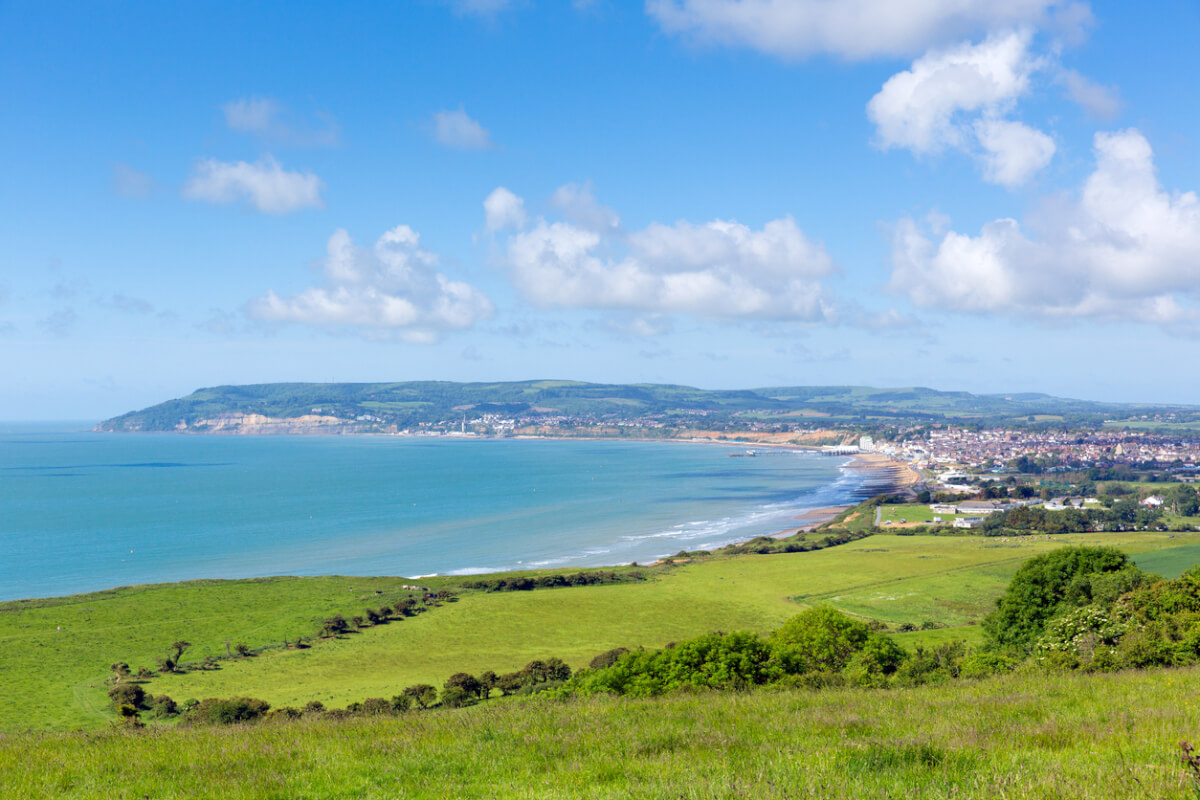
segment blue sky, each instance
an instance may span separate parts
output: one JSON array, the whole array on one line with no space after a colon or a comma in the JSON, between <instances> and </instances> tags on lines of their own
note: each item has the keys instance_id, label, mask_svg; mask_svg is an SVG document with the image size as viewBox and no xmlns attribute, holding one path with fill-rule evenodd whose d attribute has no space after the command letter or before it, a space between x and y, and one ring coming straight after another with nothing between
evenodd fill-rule
<instances>
[{"instance_id":1,"label":"blue sky","mask_svg":"<svg viewBox=\"0 0 1200 800\"><path fill-rule=\"evenodd\" d=\"M1199 7L1191 0L1165 0L1146 10L1117 2L936 0L899 4L883 0L419 1L399 3L0 3L0 227L0 419L101 418L215 384L277 381L510 380L551 377L618 382L673 382L716 388L795 384L917 385L982 392L1037 391L1095 399L1197 402L1200 274Z\"/></svg>"}]
</instances>

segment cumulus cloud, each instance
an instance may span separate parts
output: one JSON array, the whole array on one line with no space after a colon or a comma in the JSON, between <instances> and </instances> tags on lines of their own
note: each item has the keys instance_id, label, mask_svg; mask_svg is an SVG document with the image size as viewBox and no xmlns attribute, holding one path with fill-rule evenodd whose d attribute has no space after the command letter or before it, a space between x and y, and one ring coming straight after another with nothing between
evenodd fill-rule
<instances>
[{"instance_id":1,"label":"cumulus cloud","mask_svg":"<svg viewBox=\"0 0 1200 800\"><path fill-rule=\"evenodd\" d=\"M241 201L264 213L285 214L310 207L322 207L321 194L323 183L315 174L285 170L273 157L267 156L253 164L242 161L231 163L221 162L215 159L205 159L198 162L193 175L183 187L184 197L216 204L226 204Z\"/></svg>"},{"instance_id":2,"label":"cumulus cloud","mask_svg":"<svg viewBox=\"0 0 1200 800\"><path fill-rule=\"evenodd\" d=\"M286 299L272 291L249 302L248 311L256 319L340 328L352 327L385 334L395 334L408 341L434 342L446 331L468 328L492 313L492 305L486 296L468 283L452 280L437 270L438 256L420 247L420 236L407 225L400 225L384 233L371 248L357 247L346 230L340 228L329 238L323 266L325 282Z\"/></svg>"},{"instance_id":3,"label":"cumulus cloud","mask_svg":"<svg viewBox=\"0 0 1200 800\"><path fill-rule=\"evenodd\" d=\"M687 0L647 0L647 11L665 31L689 37L700 42L748 47L781 58L800 58L822 52L852 59L916 54L951 42L1005 28L1032 26L1078 29L1091 21L1087 4L1070 0L924 0L904 3L893 0Z\"/></svg>"},{"instance_id":4,"label":"cumulus cloud","mask_svg":"<svg viewBox=\"0 0 1200 800\"><path fill-rule=\"evenodd\" d=\"M507 229L520 229L526 225L527 217L523 199L519 197L504 187L498 187L489 194L484 203L486 229L491 232Z\"/></svg>"},{"instance_id":5,"label":"cumulus cloud","mask_svg":"<svg viewBox=\"0 0 1200 800\"><path fill-rule=\"evenodd\" d=\"M656 313L683 313L715 318L762 318L816 321L833 317L832 302L820 279L833 271L833 264L823 245L808 238L789 216L766 223L759 231L729 219L697 224L681 221L671 225L654 223L641 230L625 234L613 229L598 230L569 222L540 219L507 238L504 260L514 284L528 300L541 307L611 309Z\"/></svg>"},{"instance_id":6,"label":"cumulus cloud","mask_svg":"<svg viewBox=\"0 0 1200 800\"><path fill-rule=\"evenodd\" d=\"M993 183L1013 187L1023 184L1050 162L1056 150L1053 140L1047 135L1020 122L990 118L977 120L973 127L981 148L985 179Z\"/></svg>"},{"instance_id":7,"label":"cumulus cloud","mask_svg":"<svg viewBox=\"0 0 1200 800\"><path fill-rule=\"evenodd\" d=\"M899 222L894 233L892 286L920 306L970 312L1019 314L1055 318L1123 319L1172 325L1195 319L1194 311L1181 302L1200 293L1200 201L1194 192L1169 193L1159 184L1149 143L1136 128L1095 135L1094 145L1096 166L1075 198L1046 206L1037 216L1036 237L1028 235L1014 219L1001 219L985 224L977 237L950 231L936 241L910 219Z\"/></svg>"},{"instance_id":8,"label":"cumulus cloud","mask_svg":"<svg viewBox=\"0 0 1200 800\"><path fill-rule=\"evenodd\" d=\"M550 205L571 222L582 227L600 232L616 231L620 226L620 217L614 210L598 203L593 196L590 184L581 185L574 183L569 183L558 188L550 198Z\"/></svg>"},{"instance_id":9,"label":"cumulus cloud","mask_svg":"<svg viewBox=\"0 0 1200 800\"><path fill-rule=\"evenodd\" d=\"M237 132L249 134L271 141L292 146L332 146L337 144L340 138L339 128L335 120L327 114L318 114L324 124L321 128L302 127L288 121L286 111L277 101L266 98L242 98L225 104L222 109L228 127Z\"/></svg>"},{"instance_id":10,"label":"cumulus cloud","mask_svg":"<svg viewBox=\"0 0 1200 800\"><path fill-rule=\"evenodd\" d=\"M910 69L893 75L867 104L867 115L876 127L876 142L882 149L905 148L919 154L934 153L950 147L977 155L983 164L986 180L1011 187L1023 183L1050 161L1056 149L1051 137L1022 123L1002 118L1029 89L1032 75L1047 63L1028 52L1032 33L1026 30L992 35L979 44L966 43L944 50L933 51L915 60Z\"/></svg>"},{"instance_id":11,"label":"cumulus cloud","mask_svg":"<svg viewBox=\"0 0 1200 800\"><path fill-rule=\"evenodd\" d=\"M462 108L454 111L446 110L435 112L432 116L431 132L435 140L444 146L455 149L472 150L484 150L493 147L490 134L479 122L471 118Z\"/></svg>"}]
</instances>

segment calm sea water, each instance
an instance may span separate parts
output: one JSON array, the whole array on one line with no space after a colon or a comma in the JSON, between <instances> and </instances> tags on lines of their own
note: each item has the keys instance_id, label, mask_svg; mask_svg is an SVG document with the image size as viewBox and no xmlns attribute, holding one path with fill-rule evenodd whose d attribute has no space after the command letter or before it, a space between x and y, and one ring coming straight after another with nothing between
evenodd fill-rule
<instances>
[{"instance_id":1,"label":"calm sea water","mask_svg":"<svg viewBox=\"0 0 1200 800\"><path fill-rule=\"evenodd\" d=\"M706 548L789 527L799 511L851 501L865 493L860 473L841 469L845 460L808 453L770 451L753 458L728 458L745 448L662 442L416 439L379 437L237 437L90 433L0 423L0 600L66 594L138 583L293 574L463 574L517 568L645 562L686 549Z\"/></svg>"}]
</instances>

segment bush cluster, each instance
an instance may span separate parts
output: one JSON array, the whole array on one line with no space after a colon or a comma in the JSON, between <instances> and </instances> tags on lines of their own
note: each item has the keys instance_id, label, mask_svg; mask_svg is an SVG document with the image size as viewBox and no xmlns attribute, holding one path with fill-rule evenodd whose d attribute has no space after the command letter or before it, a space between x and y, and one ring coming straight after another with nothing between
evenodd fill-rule
<instances>
[{"instance_id":1,"label":"bush cluster","mask_svg":"<svg viewBox=\"0 0 1200 800\"><path fill-rule=\"evenodd\" d=\"M929 650L919 647L911 654L867 624L828 607L817 607L798 614L767 638L748 632L712 633L655 650L611 651L597 656L589 669L581 672L559 690L559 694L610 694L644 696L689 689L742 689L767 685L786 685L815 687L849 684L864 686L912 685L959 676L967 659L966 646L954 641ZM971 663L972 674L983 675L1007 666Z\"/></svg>"},{"instance_id":2,"label":"bush cluster","mask_svg":"<svg viewBox=\"0 0 1200 800\"><path fill-rule=\"evenodd\" d=\"M798 533L788 537L780 538L762 536L740 543L721 548L714 552L727 555L792 553L814 551L844 544L868 537L877 531L869 530L853 531L839 527L823 528L819 533Z\"/></svg>"},{"instance_id":3,"label":"bush cluster","mask_svg":"<svg viewBox=\"0 0 1200 800\"><path fill-rule=\"evenodd\" d=\"M475 580L464 583L464 588L492 592L517 591L529 591L535 589L633 582L645 580L645 575L639 571L628 572L598 571L581 571L573 574L555 574L532 577L519 577Z\"/></svg>"}]
</instances>

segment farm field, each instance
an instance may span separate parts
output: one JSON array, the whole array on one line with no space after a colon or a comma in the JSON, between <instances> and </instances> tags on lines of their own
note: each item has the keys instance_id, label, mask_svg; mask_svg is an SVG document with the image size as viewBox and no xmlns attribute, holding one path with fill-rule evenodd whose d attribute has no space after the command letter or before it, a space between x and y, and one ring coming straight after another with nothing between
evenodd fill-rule
<instances>
[{"instance_id":1,"label":"farm field","mask_svg":"<svg viewBox=\"0 0 1200 800\"><path fill-rule=\"evenodd\" d=\"M1179 742L1200 735L1200 708L1193 699L1200 668L1097 674L1028 672L900 690L839 689L677 694L645 699L598 697L565 701L532 698L405 715L131 733L113 729L85 734L60 733L0 736L0 773L11 796L25 798L216 798L235 800L266 798L564 798L863 798L1181 798L1195 795L1195 784L1180 762Z\"/></svg>"},{"instance_id":2,"label":"farm field","mask_svg":"<svg viewBox=\"0 0 1200 800\"><path fill-rule=\"evenodd\" d=\"M129 587L65 597L0 603L0 691L10 697L20 696L23 702L0 705L0 730L31 728L97 727L112 719L104 682L114 661L155 668L156 659L167 655L172 642L182 639L193 643L184 660L201 660L206 654L225 655L227 643L257 647L315 633L321 618L337 613L360 613L365 603L381 604L380 597L399 597L404 578L320 577L191 582Z\"/></svg>"},{"instance_id":3,"label":"farm field","mask_svg":"<svg viewBox=\"0 0 1200 800\"><path fill-rule=\"evenodd\" d=\"M456 601L416 617L366 629L301 650L283 650L282 641L316 633L322 618L338 612L348 616L404 595L402 578L281 578L240 581L206 581L129 588L65 598L0 604L0 689L24 703L0 705L0 729L100 727L112 719L106 694L109 666L117 660L152 668L177 639L192 642L184 663L226 654L226 645L276 646L248 659L221 659L219 668L158 677L146 684L147 691L183 699L247 694L281 706L316 699L335 707L372 696L390 696L414 682L439 685L453 672L511 671L534 659L557 656L578 669L598 653L614 647L656 647L714 630L770 631L807 605L824 604L893 625L945 626L898 636L903 644L979 637L977 624L1019 565L1027 558L1067 544L1111 543L1147 559L1165 547L1159 568L1180 571L1200 550L1200 534L1111 533L1001 539L880 535L817 552L702 559L656 572L645 582L494 593L467 591ZM421 579L432 587L459 585L463 579Z\"/></svg>"},{"instance_id":4,"label":"farm field","mask_svg":"<svg viewBox=\"0 0 1200 800\"><path fill-rule=\"evenodd\" d=\"M929 504L911 504L881 505L880 520L881 525L928 524L932 522L934 517L938 517L947 524L960 517L973 516L969 514L936 514L930 511Z\"/></svg>"},{"instance_id":5,"label":"farm field","mask_svg":"<svg viewBox=\"0 0 1200 800\"><path fill-rule=\"evenodd\" d=\"M926 537L878 536L818 552L708 559L682 565L648 582L501 593L471 593L430 613L406 621L373 628L304 650L270 651L251 659L228 663L219 671L196 671L154 679L147 689L182 699L239 694L262 698L275 705L300 705L314 698L332 707L374 696L390 697L405 686L420 683L439 685L453 672L511 671L536 658L559 657L575 668L584 666L598 653L616 647L656 647L713 630L769 632L805 606L825 603L856 615L898 624L906 622L962 628L964 638L975 639L979 630L973 624L987 613L1016 568L1027 558L1069 543L1094 543L1101 540L1135 550L1180 543L1161 534L1107 535L1102 536L1032 537L1002 541L969 537Z\"/></svg>"}]
</instances>

